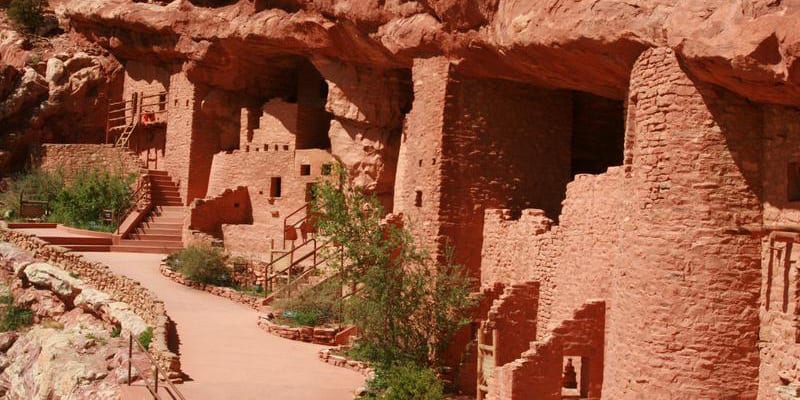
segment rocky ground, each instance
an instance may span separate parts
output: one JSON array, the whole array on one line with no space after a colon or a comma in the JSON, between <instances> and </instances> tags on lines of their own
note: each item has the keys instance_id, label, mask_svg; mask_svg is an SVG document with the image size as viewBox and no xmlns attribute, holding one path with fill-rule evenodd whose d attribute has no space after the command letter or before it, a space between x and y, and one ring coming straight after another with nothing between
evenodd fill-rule
<instances>
[{"instance_id":1,"label":"rocky ground","mask_svg":"<svg viewBox=\"0 0 800 400\"><path fill-rule=\"evenodd\" d=\"M102 142L105 125L105 112L90 112L99 109L105 110L110 89L119 69L119 63L105 51L76 35L54 30L47 36L28 36L15 31L0 9L0 150L0 171L18 169L26 163L31 155L28 150L30 143L57 142Z\"/></svg>"},{"instance_id":2,"label":"rocky ground","mask_svg":"<svg viewBox=\"0 0 800 400\"><path fill-rule=\"evenodd\" d=\"M0 333L0 393L3 399L121 399L121 385L127 383L128 347L128 332L146 329L143 321L130 312L124 303L115 303L105 294L87 287L77 278L50 264L33 262L27 254L5 243L0 243L0 262L5 280L10 286L9 290L18 306L30 308L33 312L34 325L15 332ZM149 364L143 354L134 351L133 364L134 381L140 379L140 371L147 371Z\"/></svg>"}]
</instances>

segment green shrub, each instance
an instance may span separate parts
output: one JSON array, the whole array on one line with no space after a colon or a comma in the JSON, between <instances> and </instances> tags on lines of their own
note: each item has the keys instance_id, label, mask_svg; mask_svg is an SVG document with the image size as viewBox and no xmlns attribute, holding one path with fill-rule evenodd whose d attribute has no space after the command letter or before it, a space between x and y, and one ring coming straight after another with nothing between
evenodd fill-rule
<instances>
[{"instance_id":1,"label":"green shrub","mask_svg":"<svg viewBox=\"0 0 800 400\"><path fill-rule=\"evenodd\" d=\"M48 220L71 226L100 231L112 231L117 227L100 221L103 210L113 210L116 215L120 215L128 209L132 192L130 187L136 176L126 176L99 171L81 170L76 173L70 185L60 191L51 204L51 214Z\"/></svg>"},{"instance_id":2,"label":"green shrub","mask_svg":"<svg viewBox=\"0 0 800 400\"><path fill-rule=\"evenodd\" d=\"M174 260L174 264L178 271L188 279L198 282L220 286L230 286L232 282L230 270L225 265L225 255L220 249L206 245L192 245L178 253Z\"/></svg>"},{"instance_id":3,"label":"green shrub","mask_svg":"<svg viewBox=\"0 0 800 400\"><path fill-rule=\"evenodd\" d=\"M38 27L43 23L43 12L45 1L43 0L11 0L7 10L7 14L10 20L20 29L30 33L34 33Z\"/></svg>"},{"instance_id":4,"label":"green shrub","mask_svg":"<svg viewBox=\"0 0 800 400\"><path fill-rule=\"evenodd\" d=\"M38 169L35 169L15 176L10 182L8 190L0 195L0 201L3 205L4 213L12 217L19 215L20 203L20 195L23 195L26 200L44 201L49 203L53 202L64 187L64 182L63 175L59 172L50 172Z\"/></svg>"},{"instance_id":5,"label":"green shrub","mask_svg":"<svg viewBox=\"0 0 800 400\"><path fill-rule=\"evenodd\" d=\"M384 369L378 369L374 378L368 382L367 391L363 398L373 400L439 400L444 399L443 386L432 369L424 367L419 367L413 364L405 364Z\"/></svg>"},{"instance_id":6,"label":"green shrub","mask_svg":"<svg viewBox=\"0 0 800 400\"><path fill-rule=\"evenodd\" d=\"M110 335L110 337L115 338L119 337L121 334L121 328L118 326L113 326Z\"/></svg>"},{"instance_id":7,"label":"green shrub","mask_svg":"<svg viewBox=\"0 0 800 400\"><path fill-rule=\"evenodd\" d=\"M140 344L146 349L149 349L150 346L153 338L153 331L152 327L148 327L146 330L140 333L137 339Z\"/></svg>"},{"instance_id":8,"label":"green shrub","mask_svg":"<svg viewBox=\"0 0 800 400\"><path fill-rule=\"evenodd\" d=\"M280 298L273 303L273 309L285 310L283 316L293 321L295 324L303 326L315 326L341 321L341 306L340 302L342 285L340 280L332 279L322 283L295 297L284 298Z\"/></svg>"},{"instance_id":9,"label":"green shrub","mask_svg":"<svg viewBox=\"0 0 800 400\"><path fill-rule=\"evenodd\" d=\"M27 308L14 305L14 298L10 295L0 296L0 307L2 307L2 320L0 320L0 331L15 331L23 327L31 325L33 321L33 314L31 310Z\"/></svg>"}]
</instances>

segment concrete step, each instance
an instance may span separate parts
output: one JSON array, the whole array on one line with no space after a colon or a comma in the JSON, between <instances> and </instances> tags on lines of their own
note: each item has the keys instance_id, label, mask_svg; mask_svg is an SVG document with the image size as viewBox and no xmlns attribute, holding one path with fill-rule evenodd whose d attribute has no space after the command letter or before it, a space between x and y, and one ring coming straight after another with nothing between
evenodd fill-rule
<instances>
[{"instance_id":1,"label":"concrete step","mask_svg":"<svg viewBox=\"0 0 800 400\"><path fill-rule=\"evenodd\" d=\"M107 252L111 251L112 245L60 245L58 246L66 248L72 251L81 252Z\"/></svg>"},{"instance_id":2,"label":"concrete step","mask_svg":"<svg viewBox=\"0 0 800 400\"><path fill-rule=\"evenodd\" d=\"M63 236L39 236L39 238L49 243L63 246L68 245L112 245L112 238L92 237L85 237Z\"/></svg>"},{"instance_id":3,"label":"concrete step","mask_svg":"<svg viewBox=\"0 0 800 400\"><path fill-rule=\"evenodd\" d=\"M153 199L153 203L158 207L159 206L170 206L174 207L183 206L183 204L181 201L173 200L168 200L170 201L159 199Z\"/></svg>"},{"instance_id":4,"label":"concrete step","mask_svg":"<svg viewBox=\"0 0 800 400\"><path fill-rule=\"evenodd\" d=\"M156 247L125 245L116 245L111 247L111 251L116 252L148 253L157 254L169 254L183 249L183 246L171 247Z\"/></svg>"},{"instance_id":5,"label":"concrete step","mask_svg":"<svg viewBox=\"0 0 800 400\"><path fill-rule=\"evenodd\" d=\"M144 227L140 226L137 230L135 234L152 235L167 235L172 236L181 235L183 230L179 229L156 229Z\"/></svg>"},{"instance_id":6,"label":"concrete step","mask_svg":"<svg viewBox=\"0 0 800 400\"><path fill-rule=\"evenodd\" d=\"M57 224L55 223L28 222L10 222L7 226L11 229L24 229L29 228L46 229L50 229L57 228Z\"/></svg>"},{"instance_id":7,"label":"concrete step","mask_svg":"<svg viewBox=\"0 0 800 400\"><path fill-rule=\"evenodd\" d=\"M178 231L182 230L183 225L180 223L168 223L148 222L144 222L139 226L143 228L154 229L165 229L178 230Z\"/></svg>"},{"instance_id":8,"label":"concrete step","mask_svg":"<svg viewBox=\"0 0 800 400\"><path fill-rule=\"evenodd\" d=\"M152 234L132 233L130 239L136 240L143 240L166 241L170 241L181 242L183 237L180 234L176 235Z\"/></svg>"},{"instance_id":9,"label":"concrete step","mask_svg":"<svg viewBox=\"0 0 800 400\"><path fill-rule=\"evenodd\" d=\"M150 175L159 176L169 176L167 171L159 170L148 170L148 172Z\"/></svg>"},{"instance_id":10,"label":"concrete step","mask_svg":"<svg viewBox=\"0 0 800 400\"><path fill-rule=\"evenodd\" d=\"M177 241L171 240L151 240L129 239L122 239L118 245L123 246L133 246L156 247L182 247L182 241L178 240Z\"/></svg>"},{"instance_id":11,"label":"concrete step","mask_svg":"<svg viewBox=\"0 0 800 400\"><path fill-rule=\"evenodd\" d=\"M184 217L182 216L158 216L150 215L144 223L154 223L179 224L183 225Z\"/></svg>"}]
</instances>

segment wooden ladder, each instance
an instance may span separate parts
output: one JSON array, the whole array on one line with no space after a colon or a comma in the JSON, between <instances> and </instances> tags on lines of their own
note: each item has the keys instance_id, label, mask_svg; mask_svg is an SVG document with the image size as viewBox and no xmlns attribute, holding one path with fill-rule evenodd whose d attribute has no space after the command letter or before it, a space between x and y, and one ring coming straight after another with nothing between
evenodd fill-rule
<instances>
[{"instance_id":1,"label":"wooden ladder","mask_svg":"<svg viewBox=\"0 0 800 400\"><path fill-rule=\"evenodd\" d=\"M477 374L477 400L484 400L488 392L488 380L496 366L496 351L498 339L496 330L487 327L487 321L482 321L478 333ZM487 336L490 336L491 344L486 344ZM487 335L487 331L491 332Z\"/></svg>"},{"instance_id":2,"label":"wooden ladder","mask_svg":"<svg viewBox=\"0 0 800 400\"><path fill-rule=\"evenodd\" d=\"M130 124L126 124L122 132L115 142L115 147L127 147L130 138L136 128L138 124L138 113L135 113L132 120Z\"/></svg>"}]
</instances>

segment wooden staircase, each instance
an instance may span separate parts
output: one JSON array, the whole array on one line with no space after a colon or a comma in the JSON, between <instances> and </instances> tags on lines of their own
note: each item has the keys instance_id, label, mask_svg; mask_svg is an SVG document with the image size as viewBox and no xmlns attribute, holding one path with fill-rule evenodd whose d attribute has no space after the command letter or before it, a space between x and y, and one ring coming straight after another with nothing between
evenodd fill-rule
<instances>
[{"instance_id":1,"label":"wooden staircase","mask_svg":"<svg viewBox=\"0 0 800 400\"><path fill-rule=\"evenodd\" d=\"M309 207L307 203L284 218L283 245L281 249L271 249L271 261L265 268L264 288L269 293L266 299L267 304L279 298L292 297L305 292L336 276L327 268L330 258L340 256L341 249L337 247L329 240L318 240L312 217L308 214ZM299 244L295 244L299 240L304 240Z\"/></svg>"},{"instance_id":2,"label":"wooden staircase","mask_svg":"<svg viewBox=\"0 0 800 400\"><path fill-rule=\"evenodd\" d=\"M150 177L152 210L144 220L137 226L135 230L124 238L116 245L112 246L112 251L123 252L158 253L168 254L183 249L182 236L183 223L185 216L185 209L177 186L165 171L151 170L147 173Z\"/></svg>"}]
</instances>

